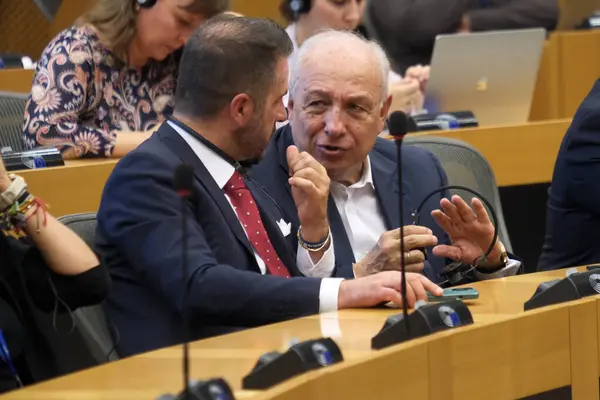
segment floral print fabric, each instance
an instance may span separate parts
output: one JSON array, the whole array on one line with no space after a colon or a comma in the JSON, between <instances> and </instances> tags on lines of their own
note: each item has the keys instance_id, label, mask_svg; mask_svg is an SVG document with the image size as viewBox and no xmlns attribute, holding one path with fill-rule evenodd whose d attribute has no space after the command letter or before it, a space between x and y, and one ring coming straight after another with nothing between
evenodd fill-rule
<instances>
[{"instance_id":1,"label":"floral print fabric","mask_svg":"<svg viewBox=\"0 0 600 400\"><path fill-rule=\"evenodd\" d=\"M67 29L50 42L39 59L24 117L24 143L26 148L31 149L38 147L57 147L65 158L88 157L107 157L111 155L116 141L117 132L136 131L147 131L171 115L173 108L173 96L175 89L178 64L174 54L161 62L151 61L141 69L130 68L103 46L91 27L81 26Z\"/></svg>"}]
</instances>

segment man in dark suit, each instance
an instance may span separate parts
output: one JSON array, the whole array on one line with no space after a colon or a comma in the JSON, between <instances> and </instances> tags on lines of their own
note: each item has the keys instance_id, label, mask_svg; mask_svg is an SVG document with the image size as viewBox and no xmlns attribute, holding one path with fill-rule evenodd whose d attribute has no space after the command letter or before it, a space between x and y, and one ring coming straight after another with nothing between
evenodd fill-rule
<instances>
[{"instance_id":1,"label":"man in dark suit","mask_svg":"<svg viewBox=\"0 0 600 400\"><path fill-rule=\"evenodd\" d=\"M295 145L311 155L325 167L331 180L328 214L333 237L336 265L333 275L345 277L362 276L400 268L400 241L398 205L399 192L403 195L407 223L412 220L410 214L428 194L447 184L446 176L437 159L430 152L407 145L403 150L403 188L398 187L396 169L396 150L393 142L377 137L383 128L391 100L386 91L389 65L382 48L349 32L326 32L309 39L296 53L290 80L289 125L277 131L262 162L252 170L252 174L274 197L296 230L299 224L287 179L289 171L286 155L288 147ZM442 192L428 200L421 212L420 226L408 225L404 228L407 269L412 272L424 272L431 280L442 281L439 275L449 259L469 265L477 262L477 266L466 279L487 279L518 273L520 262L509 259L499 240L485 262L480 259L493 240L493 227L481 202L474 198L472 210L458 195L448 201ZM426 260L422 248L433 247L433 256Z\"/></svg>"},{"instance_id":2,"label":"man in dark suit","mask_svg":"<svg viewBox=\"0 0 600 400\"><path fill-rule=\"evenodd\" d=\"M547 206L546 233L545 241L538 265L538 270L549 270L600 263L600 247L597 242L600 231L600 81L597 81L578 109L567 132L564 137L556 161Z\"/></svg>"},{"instance_id":3,"label":"man in dark suit","mask_svg":"<svg viewBox=\"0 0 600 400\"><path fill-rule=\"evenodd\" d=\"M224 16L209 20L186 43L181 62L174 115L149 139L117 164L106 185L98 215L97 243L113 279L113 289L107 302L108 315L119 332L118 353L125 356L182 342L182 311L188 309L192 338L197 339L316 313L351 307L368 307L388 301L400 302L400 275L394 271L352 280L310 278L333 269L334 259L326 211L329 180L323 167L307 154L300 154L294 147L289 150L290 182L302 232L293 236L290 227L272 200L246 177L241 161L260 157L269 143L274 123L286 117L281 97L287 92L288 70L286 61L293 47L286 33L275 22L242 17ZM422 276L414 274L407 277L409 303L428 298L425 289L440 296L441 289ZM193 167L193 189L190 197L184 201L173 188L173 172L183 163ZM188 271L184 277L182 269L182 222L187 221Z\"/></svg>"}]
</instances>

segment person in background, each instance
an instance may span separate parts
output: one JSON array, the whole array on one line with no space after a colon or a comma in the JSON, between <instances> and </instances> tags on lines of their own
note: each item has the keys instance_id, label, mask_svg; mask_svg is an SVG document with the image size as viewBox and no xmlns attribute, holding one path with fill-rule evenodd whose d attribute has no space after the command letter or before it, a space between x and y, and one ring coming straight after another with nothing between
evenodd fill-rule
<instances>
[{"instance_id":1,"label":"person in background","mask_svg":"<svg viewBox=\"0 0 600 400\"><path fill-rule=\"evenodd\" d=\"M356 31L364 15L366 0L282 0L280 4L280 12L290 23L286 30L292 41L295 51L306 40L317 33L326 30L337 30ZM419 64L406 71L404 78L390 69L389 78L389 89L394 99L389 112L400 110L409 113L418 113L422 109L424 102L424 92L429 75L429 67L424 67Z\"/></svg>"},{"instance_id":2,"label":"person in background","mask_svg":"<svg viewBox=\"0 0 600 400\"><path fill-rule=\"evenodd\" d=\"M558 0L388 0L369 0L367 12L371 33L382 45L391 60L393 69L401 73L414 64L428 65L430 61L436 36L440 34L444 34L541 27L551 31L557 24L559 12Z\"/></svg>"},{"instance_id":3,"label":"person in background","mask_svg":"<svg viewBox=\"0 0 600 400\"><path fill-rule=\"evenodd\" d=\"M180 49L197 26L206 19L225 11L229 0L98 0L96 4L71 27L58 34L44 50L38 62L24 118L24 144L27 149L39 147L57 147L65 158L123 156L149 137L153 131L173 110L173 95L176 86Z\"/></svg>"},{"instance_id":4,"label":"person in background","mask_svg":"<svg viewBox=\"0 0 600 400\"><path fill-rule=\"evenodd\" d=\"M108 293L110 282L106 269L100 265L96 256L80 237L49 214L41 200L29 193L25 181L20 177L8 174L0 159L0 219L2 231L0 238L0 345L0 393L57 376L61 373L58 364L36 316L38 310L49 313L74 311L77 307L99 304Z\"/></svg>"}]
</instances>

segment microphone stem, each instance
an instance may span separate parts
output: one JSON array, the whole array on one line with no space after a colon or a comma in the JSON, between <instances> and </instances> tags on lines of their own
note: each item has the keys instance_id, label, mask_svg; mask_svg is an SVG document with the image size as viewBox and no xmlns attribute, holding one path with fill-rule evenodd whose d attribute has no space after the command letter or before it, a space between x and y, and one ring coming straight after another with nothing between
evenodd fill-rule
<instances>
[{"instance_id":1,"label":"microphone stem","mask_svg":"<svg viewBox=\"0 0 600 400\"><path fill-rule=\"evenodd\" d=\"M183 301L182 305L183 333L184 337L183 344L183 378L184 382L183 391L183 399L191 399L189 383L190 376L189 361L189 320L187 303L188 299L187 281L188 269L187 263L188 259L187 239L187 223L186 212L187 206L185 197L182 197L181 203L182 205L182 265Z\"/></svg>"},{"instance_id":2,"label":"microphone stem","mask_svg":"<svg viewBox=\"0 0 600 400\"><path fill-rule=\"evenodd\" d=\"M407 335L410 339L410 333L408 317L407 290L405 258L405 248L403 227L404 227L403 197L402 160L402 150L401 152L403 136L399 136L395 141L396 142L398 169L397 167L398 177L398 184L400 193L399 198L399 212L400 234L400 244L401 276L402 280L401 285L401 292L402 302L403 318Z\"/></svg>"}]
</instances>

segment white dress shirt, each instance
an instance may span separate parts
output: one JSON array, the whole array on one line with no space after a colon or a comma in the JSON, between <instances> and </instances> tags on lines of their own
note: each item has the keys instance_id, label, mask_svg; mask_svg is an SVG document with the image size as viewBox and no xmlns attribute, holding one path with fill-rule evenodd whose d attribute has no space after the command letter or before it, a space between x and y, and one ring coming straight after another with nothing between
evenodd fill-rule
<instances>
[{"instance_id":1,"label":"white dress shirt","mask_svg":"<svg viewBox=\"0 0 600 400\"><path fill-rule=\"evenodd\" d=\"M329 278L333 271L335 265L335 261L333 241L331 241L329 248L325 252L319 262L314 264L307 250L299 245L296 259L297 265L301 273L308 277L327 277L326 279L322 279L320 289L320 312L337 311L339 287L343 279L335 278ZM221 190L235 173L235 168L203 143L173 123L168 122L171 127L182 137L202 162ZM255 250L254 255L260 270L262 274L266 274L266 265ZM277 224L282 229L282 233L286 236L293 233L288 230L284 232L284 227L288 224L284 221ZM228 200L229 204L233 207L228 196L223 192L224 197ZM240 221L242 228L246 232L243 226Z\"/></svg>"},{"instance_id":2,"label":"white dress shirt","mask_svg":"<svg viewBox=\"0 0 600 400\"><path fill-rule=\"evenodd\" d=\"M363 173L359 181L349 187L332 181L330 185L330 191L344 225L345 230L353 251L356 262L360 261L374 247L381 236L387 230L378 203L372 176L370 160L368 156L364 164ZM518 260L509 260L507 266L500 270L489 274L474 270L475 278L482 280L514 275L518 272L521 264Z\"/></svg>"}]
</instances>

